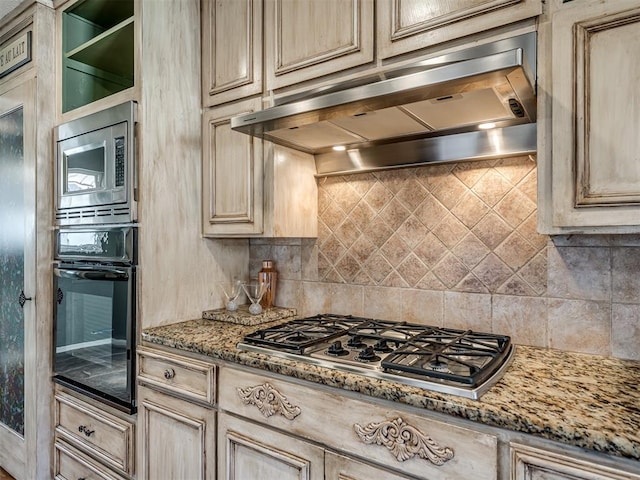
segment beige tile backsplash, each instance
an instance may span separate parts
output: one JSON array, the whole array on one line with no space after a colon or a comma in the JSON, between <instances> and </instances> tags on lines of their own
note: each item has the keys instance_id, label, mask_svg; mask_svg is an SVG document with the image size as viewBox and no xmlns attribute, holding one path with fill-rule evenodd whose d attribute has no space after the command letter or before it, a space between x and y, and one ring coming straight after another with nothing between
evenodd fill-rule
<instances>
[{"instance_id":1,"label":"beige tile backsplash","mask_svg":"<svg viewBox=\"0 0 640 480\"><path fill-rule=\"evenodd\" d=\"M296 307L302 315L330 312L496 332L511 335L516 343L640 360L640 236L581 235L549 237L536 233L536 164L529 156L488 161L428 166L318 179L318 239L253 239L250 244L250 272L258 274L261 259L274 258L280 276L276 304Z\"/></svg>"}]
</instances>

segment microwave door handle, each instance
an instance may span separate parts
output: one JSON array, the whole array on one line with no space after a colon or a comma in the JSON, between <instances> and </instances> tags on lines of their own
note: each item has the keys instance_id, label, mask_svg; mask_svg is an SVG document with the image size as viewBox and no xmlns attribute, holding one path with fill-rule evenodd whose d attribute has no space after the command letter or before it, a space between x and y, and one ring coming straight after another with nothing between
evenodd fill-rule
<instances>
[{"instance_id":1,"label":"microwave door handle","mask_svg":"<svg viewBox=\"0 0 640 480\"><path fill-rule=\"evenodd\" d=\"M98 270L90 268L82 269L68 269L54 268L54 273L57 277L74 279L95 280L105 280L109 281L118 280L128 280L129 276L128 272L121 270Z\"/></svg>"}]
</instances>

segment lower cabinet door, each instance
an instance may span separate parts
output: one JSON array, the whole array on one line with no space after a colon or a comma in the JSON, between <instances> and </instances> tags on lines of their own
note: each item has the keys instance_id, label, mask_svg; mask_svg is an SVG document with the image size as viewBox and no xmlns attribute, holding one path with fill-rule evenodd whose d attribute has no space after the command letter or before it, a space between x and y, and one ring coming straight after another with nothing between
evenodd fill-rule
<instances>
[{"instance_id":1,"label":"lower cabinet door","mask_svg":"<svg viewBox=\"0 0 640 480\"><path fill-rule=\"evenodd\" d=\"M301 440L226 414L219 414L218 463L218 480L324 480L324 452L323 448Z\"/></svg>"},{"instance_id":2,"label":"lower cabinet door","mask_svg":"<svg viewBox=\"0 0 640 480\"><path fill-rule=\"evenodd\" d=\"M640 480L640 474L625 469L622 465L610 464L611 462L604 463L601 458L588 459L576 458L566 454L519 444L510 443L512 469L511 478L515 480Z\"/></svg>"},{"instance_id":3,"label":"lower cabinet door","mask_svg":"<svg viewBox=\"0 0 640 480\"><path fill-rule=\"evenodd\" d=\"M215 478L215 448L216 414L213 410L165 395L144 387L139 387L138 416L139 442L139 479L152 480L174 480L178 479L201 480Z\"/></svg>"},{"instance_id":4,"label":"lower cabinet door","mask_svg":"<svg viewBox=\"0 0 640 480\"><path fill-rule=\"evenodd\" d=\"M392 480L409 480L409 477L402 476L391 472L385 469L355 460L336 453L327 452L325 456L325 480L373 480L377 479Z\"/></svg>"}]
</instances>

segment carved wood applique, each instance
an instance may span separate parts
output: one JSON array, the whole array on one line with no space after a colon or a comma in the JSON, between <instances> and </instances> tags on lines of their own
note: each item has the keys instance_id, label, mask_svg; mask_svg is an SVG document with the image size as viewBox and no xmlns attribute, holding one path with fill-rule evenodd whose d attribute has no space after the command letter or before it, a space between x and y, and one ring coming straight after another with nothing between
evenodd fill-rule
<instances>
[{"instance_id":1,"label":"carved wood applique","mask_svg":"<svg viewBox=\"0 0 640 480\"><path fill-rule=\"evenodd\" d=\"M279 392L268 383L256 386L244 388L237 388L238 394L245 405L255 405L263 415L267 418L275 414L280 414L291 421L301 413L301 409L297 406L295 406L288 402L287 398Z\"/></svg>"},{"instance_id":2,"label":"carved wood applique","mask_svg":"<svg viewBox=\"0 0 640 480\"><path fill-rule=\"evenodd\" d=\"M425 435L416 428L404 422L402 418L391 421L385 421L378 423L371 423L365 426L354 424L354 429L361 441L367 444L383 445L401 462L417 456L427 460L436 465L441 465L454 457L454 451L448 447L443 447L430 437Z\"/></svg>"}]
</instances>

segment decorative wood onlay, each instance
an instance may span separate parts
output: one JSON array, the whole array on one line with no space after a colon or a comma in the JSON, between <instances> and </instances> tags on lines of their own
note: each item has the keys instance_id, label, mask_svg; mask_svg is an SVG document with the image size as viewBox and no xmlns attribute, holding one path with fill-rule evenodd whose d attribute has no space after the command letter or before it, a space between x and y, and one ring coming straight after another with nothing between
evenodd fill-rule
<instances>
[{"instance_id":1,"label":"decorative wood onlay","mask_svg":"<svg viewBox=\"0 0 640 480\"><path fill-rule=\"evenodd\" d=\"M402 4L401 0L394 0L391 6L392 12L391 11L393 30L391 33L391 41L394 41L431 30L439 28L496 10L512 6L524 0L493 0L481 2L473 7L463 9L455 10L445 14L437 15L425 21L404 26L401 23L401 12Z\"/></svg>"},{"instance_id":2,"label":"decorative wood onlay","mask_svg":"<svg viewBox=\"0 0 640 480\"><path fill-rule=\"evenodd\" d=\"M238 395L245 405L255 405L263 415L267 418L275 414L279 414L291 421L301 413L300 407L290 404L286 397L268 383L264 384L245 388L237 387Z\"/></svg>"},{"instance_id":3,"label":"decorative wood onlay","mask_svg":"<svg viewBox=\"0 0 640 480\"><path fill-rule=\"evenodd\" d=\"M415 427L408 424L400 417L394 420L368 424L364 427L358 424L354 424L354 429L361 441L367 444L374 444L384 446L401 462L417 456L429 461L435 465L442 465L454 457L454 452L451 448L441 446L434 440L420 431Z\"/></svg>"},{"instance_id":4,"label":"decorative wood onlay","mask_svg":"<svg viewBox=\"0 0 640 480\"><path fill-rule=\"evenodd\" d=\"M352 19L350 35L351 42L319 55L315 53L307 57L285 65L283 59L282 50L283 46L282 35L281 14L283 6L281 1L276 1L275 8L275 16L276 20L275 31L275 51L275 64L274 75L282 75L297 70L325 62L329 60L360 51L362 48L361 39L359 34L361 27L361 9L360 4L362 0L352 0L352 7L351 9Z\"/></svg>"},{"instance_id":5,"label":"decorative wood onlay","mask_svg":"<svg viewBox=\"0 0 640 480\"><path fill-rule=\"evenodd\" d=\"M640 191L609 191L605 193L593 191L590 182L591 174L590 170L591 156L589 149L589 137L594 131L591 127L591 108L590 97L592 88L590 84L591 54L590 50L594 36L602 32L640 22L640 9L634 9L614 15L603 16L592 20L576 24L574 30L574 54L575 62L574 66L575 92L574 104L576 109L575 116L576 147L575 156L576 177L577 182L575 207L583 207L638 204L640 200ZM601 134L595 126L595 135Z\"/></svg>"}]
</instances>

